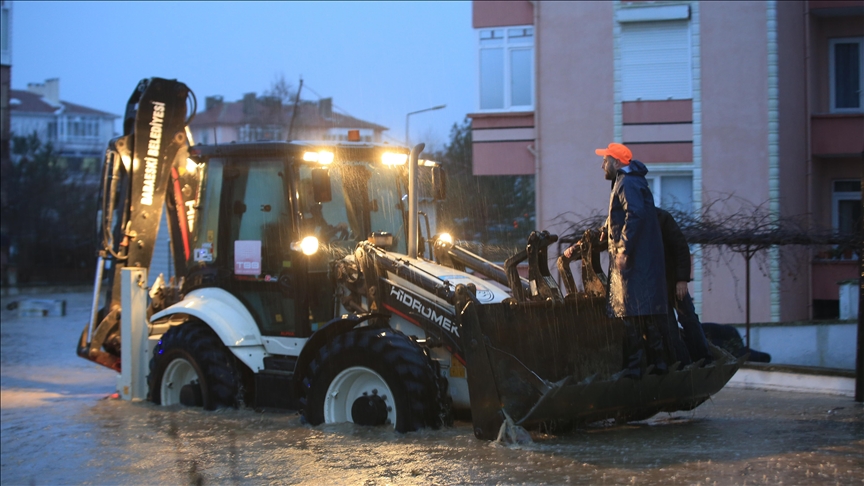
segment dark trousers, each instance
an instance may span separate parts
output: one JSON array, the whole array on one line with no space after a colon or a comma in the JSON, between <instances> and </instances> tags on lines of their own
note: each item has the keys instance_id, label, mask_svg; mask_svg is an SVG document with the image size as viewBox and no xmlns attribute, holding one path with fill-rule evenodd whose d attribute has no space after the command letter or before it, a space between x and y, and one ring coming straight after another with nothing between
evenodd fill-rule
<instances>
[{"instance_id":1,"label":"dark trousers","mask_svg":"<svg viewBox=\"0 0 864 486\"><path fill-rule=\"evenodd\" d=\"M630 316L623 318L625 330L624 347L624 367L631 376L641 376L641 369L642 357L647 354L647 363L654 366L657 372L665 372L668 368L664 355L663 336L661 329L665 326L664 322L668 319L666 315L646 315L644 316Z\"/></svg>"},{"instance_id":2,"label":"dark trousers","mask_svg":"<svg viewBox=\"0 0 864 486\"><path fill-rule=\"evenodd\" d=\"M695 361L702 359L708 361L712 361L712 356L708 348L707 341L700 321L696 313L692 299L688 291L682 299L674 298L670 301L678 315L677 320L681 325L683 332L684 342L691 358ZM677 331L677 325L675 322L673 313L670 308L670 320Z\"/></svg>"},{"instance_id":3,"label":"dark trousers","mask_svg":"<svg viewBox=\"0 0 864 486\"><path fill-rule=\"evenodd\" d=\"M691 355L685 342L682 337L678 324L675 319L675 315L672 309L672 302L669 302L670 310L662 324L661 330L666 348L669 353L669 358L670 362L679 362L682 367L692 363Z\"/></svg>"}]
</instances>

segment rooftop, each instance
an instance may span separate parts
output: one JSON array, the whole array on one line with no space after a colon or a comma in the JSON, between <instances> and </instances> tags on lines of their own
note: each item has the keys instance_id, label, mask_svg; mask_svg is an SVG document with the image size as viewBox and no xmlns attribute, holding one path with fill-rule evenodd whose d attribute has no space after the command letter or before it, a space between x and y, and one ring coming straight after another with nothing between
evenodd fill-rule
<instances>
[{"instance_id":1,"label":"rooftop","mask_svg":"<svg viewBox=\"0 0 864 486\"><path fill-rule=\"evenodd\" d=\"M46 97L24 90L18 90L12 89L9 93L9 108L12 113L55 114L63 113L70 114L100 116L105 117L120 118L117 115L66 101L60 100L55 104L50 102Z\"/></svg>"},{"instance_id":2,"label":"rooftop","mask_svg":"<svg viewBox=\"0 0 864 486\"><path fill-rule=\"evenodd\" d=\"M198 127L224 125L243 125L247 124L266 125L281 125L286 126L290 124L294 108L294 104L283 104L277 99L266 97L260 97L250 98L248 94L243 100L232 102L225 102L208 98L209 109L198 113L192 121L190 127ZM337 128L370 129L378 131L388 130L387 127L322 108L322 102L300 101L297 115L293 125L298 128Z\"/></svg>"}]
</instances>

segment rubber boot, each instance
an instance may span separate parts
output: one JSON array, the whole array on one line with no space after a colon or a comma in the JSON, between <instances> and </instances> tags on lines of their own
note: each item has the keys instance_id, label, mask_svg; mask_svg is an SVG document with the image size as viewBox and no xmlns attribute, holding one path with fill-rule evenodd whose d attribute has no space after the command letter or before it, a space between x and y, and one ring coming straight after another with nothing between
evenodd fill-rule
<instances>
[{"instance_id":1,"label":"rubber boot","mask_svg":"<svg viewBox=\"0 0 864 486\"><path fill-rule=\"evenodd\" d=\"M668 366L664 357L663 337L658 327L658 322L651 316L646 316L643 321L645 325L645 333L647 341L648 358L649 362L655 366L651 372L653 374L663 375L668 373Z\"/></svg>"},{"instance_id":2,"label":"rubber boot","mask_svg":"<svg viewBox=\"0 0 864 486\"><path fill-rule=\"evenodd\" d=\"M624 338L623 355L624 361L623 365L624 371L624 377L634 379L640 379L642 375L642 359L644 354L641 337L635 323L629 320L624 320L625 334Z\"/></svg>"}]
</instances>

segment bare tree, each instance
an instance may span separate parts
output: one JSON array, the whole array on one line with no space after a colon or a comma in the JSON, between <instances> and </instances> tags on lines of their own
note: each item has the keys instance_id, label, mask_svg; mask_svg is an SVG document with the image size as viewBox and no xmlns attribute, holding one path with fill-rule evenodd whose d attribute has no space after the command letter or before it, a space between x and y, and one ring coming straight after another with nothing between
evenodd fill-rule
<instances>
[{"instance_id":1,"label":"bare tree","mask_svg":"<svg viewBox=\"0 0 864 486\"><path fill-rule=\"evenodd\" d=\"M92 180L97 174L80 169L72 170L68 168L66 158L57 153L51 143L43 143L34 132L26 136L14 136L12 140L14 158L4 182L7 186L9 201L2 211L2 222L14 251L10 262L19 271L19 282L26 283L33 280L67 283L78 279L89 280L90 265L96 246L95 214L98 191Z\"/></svg>"},{"instance_id":2,"label":"bare tree","mask_svg":"<svg viewBox=\"0 0 864 486\"><path fill-rule=\"evenodd\" d=\"M272 97L280 100L282 104L289 104L294 102L297 94L297 91L292 84L286 81L284 74L281 73L276 75L271 83L270 88L264 91L263 95L267 97Z\"/></svg>"},{"instance_id":3,"label":"bare tree","mask_svg":"<svg viewBox=\"0 0 864 486\"><path fill-rule=\"evenodd\" d=\"M829 258L841 256L861 258L859 251L860 228L844 234L834 229L817 227L809 223L808 215L782 216L770 213L768 202L756 205L742 198L731 195L723 195L704 205L700 213L685 212L674 208L668 210L678 223L688 242L717 250L715 257L719 258L724 249L741 255L745 261L745 288L747 343L749 349L750 299L750 276L752 259L767 249L784 246L801 246L819 249L822 255ZM578 240L586 230L599 228L604 224L606 215L597 211L585 216L579 216L572 213L564 213L556 217L556 223L564 228L559 245L570 244ZM796 274L801 269L789 268L783 273ZM703 258L710 258L710 254L703 254Z\"/></svg>"}]
</instances>

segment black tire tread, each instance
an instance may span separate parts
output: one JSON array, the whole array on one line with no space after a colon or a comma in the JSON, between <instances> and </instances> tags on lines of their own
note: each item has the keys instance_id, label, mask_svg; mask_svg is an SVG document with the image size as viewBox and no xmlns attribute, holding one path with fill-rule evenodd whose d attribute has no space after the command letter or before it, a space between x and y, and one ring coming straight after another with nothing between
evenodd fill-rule
<instances>
[{"instance_id":1,"label":"black tire tread","mask_svg":"<svg viewBox=\"0 0 864 486\"><path fill-rule=\"evenodd\" d=\"M164 356L174 354L169 352L178 350L187 354L201 370L199 377L204 395L204 409L211 410L222 407L237 407L243 404L242 378L237 368L236 359L227 349L216 334L205 324L199 321L192 321L169 329L162 337L154 349L154 357L150 360L148 381L149 389L149 399L157 404L161 404L160 387L163 373L168 364Z\"/></svg>"},{"instance_id":2,"label":"black tire tread","mask_svg":"<svg viewBox=\"0 0 864 486\"><path fill-rule=\"evenodd\" d=\"M443 422L441 391L435 363L425 350L401 332L388 328L360 328L337 336L319 350L317 356L309 365L304 382L306 397L303 413L305 419L314 426L324 422L323 405L324 396L332 378L341 371L350 366L365 366L376 371L384 377L394 394L405 393L403 407L397 410L397 423L394 428L399 432L413 431L426 427L438 428Z\"/></svg>"}]
</instances>

